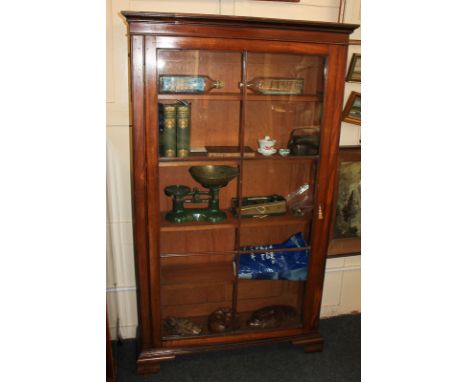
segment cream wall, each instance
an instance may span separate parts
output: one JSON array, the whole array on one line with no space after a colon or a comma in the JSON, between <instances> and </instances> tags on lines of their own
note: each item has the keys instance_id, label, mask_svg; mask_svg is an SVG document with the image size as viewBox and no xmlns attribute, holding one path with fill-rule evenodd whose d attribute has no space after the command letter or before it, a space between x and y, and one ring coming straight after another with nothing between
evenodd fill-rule
<instances>
[{"instance_id":1,"label":"cream wall","mask_svg":"<svg viewBox=\"0 0 468 382\"><path fill-rule=\"evenodd\" d=\"M124 10L198 13L251 16L336 22L339 18L354 23L359 15L359 0L347 0L344 14L339 14L340 0L302 0L298 3L289 3L247 0L107 0L107 203L107 297L111 334L115 339L117 325L123 338L135 337L137 322L135 275L133 252L132 217L131 204L129 135L128 50L126 34L126 24L119 12ZM338 315L360 310L360 256L329 260L327 264L322 311L322 316ZM360 129L344 123L341 144L359 144ZM360 49L360 46L354 46L349 49ZM346 92L351 91L347 84ZM360 38L359 34L352 38Z\"/></svg>"},{"instance_id":2,"label":"cream wall","mask_svg":"<svg viewBox=\"0 0 468 382\"><path fill-rule=\"evenodd\" d=\"M339 18L340 21L350 23L361 24L360 15L360 0L345 0L342 9L342 13ZM349 145L360 144L361 134L361 127L356 125L343 122L341 129L340 145L344 146ZM361 92L361 83L351 83L347 82L345 85L344 104L352 91ZM361 44L349 45L347 62L349 66L353 53L361 53ZM349 37L355 41L359 41L361 38L361 28L359 28Z\"/></svg>"}]
</instances>

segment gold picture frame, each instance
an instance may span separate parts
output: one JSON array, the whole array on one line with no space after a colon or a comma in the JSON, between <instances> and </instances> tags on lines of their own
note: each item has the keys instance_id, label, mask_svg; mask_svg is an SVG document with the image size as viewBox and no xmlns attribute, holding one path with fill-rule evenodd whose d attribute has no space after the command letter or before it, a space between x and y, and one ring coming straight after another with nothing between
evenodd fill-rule
<instances>
[{"instance_id":1,"label":"gold picture frame","mask_svg":"<svg viewBox=\"0 0 468 382\"><path fill-rule=\"evenodd\" d=\"M334 196L332 226L328 251L328 257L340 257L358 255L361 253L361 146L349 146L347 147L340 147L338 157L338 172L336 192Z\"/></svg>"},{"instance_id":2,"label":"gold picture frame","mask_svg":"<svg viewBox=\"0 0 468 382\"><path fill-rule=\"evenodd\" d=\"M361 81L361 54L359 53L354 53L351 60L346 79L347 82L353 82L360 83Z\"/></svg>"},{"instance_id":3,"label":"gold picture frame","mask_svg":"<svg viewBox=\"0 0 468 382\"><path fill-rule=\"evenodd\" d=\"M349 96L345 107L343 113L343 121L346 122L358 125L361 125L361 93L353 91Z\"/></svg>"}]
</instances>

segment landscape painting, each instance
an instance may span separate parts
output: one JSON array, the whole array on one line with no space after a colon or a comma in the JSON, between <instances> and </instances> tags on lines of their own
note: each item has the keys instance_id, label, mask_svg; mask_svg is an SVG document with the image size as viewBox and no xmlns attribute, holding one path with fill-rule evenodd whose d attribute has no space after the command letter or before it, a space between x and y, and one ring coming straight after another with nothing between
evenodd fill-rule
<instances>
[{"instance_id":1,"label":"landscape painting","mask_svg":"<svg viewBox=\"0 0 468 382\"><path fill-rule=\"evenodd\" d=\"M343 115L343 121L354 124L361 125L361 94L357 92L352 91L349 97L344 110Z\"/></svg>"},{"instance_id":2,"label":"landscape painting","mask_svg":"<svg viewBox=\"0 0 468 382\"><path fill-rule=\"evenodd\" d=\"M352 57L350 65L346 79L347 82L361 82L361 54L358 54L354 53Z\"/></svg>"},{"instance_id":3,"label":"landscape painting","mask_svg":"<svg viewBox=\"0 0 468 382\"><path fill-rule=\"evenodd\" d=\"M347 238L360 238L361 234L361 161L354 161L352 162L341 162L339 177L338 195L334 233L334 238L338 239Z\"/></svg>"}]
</instances>

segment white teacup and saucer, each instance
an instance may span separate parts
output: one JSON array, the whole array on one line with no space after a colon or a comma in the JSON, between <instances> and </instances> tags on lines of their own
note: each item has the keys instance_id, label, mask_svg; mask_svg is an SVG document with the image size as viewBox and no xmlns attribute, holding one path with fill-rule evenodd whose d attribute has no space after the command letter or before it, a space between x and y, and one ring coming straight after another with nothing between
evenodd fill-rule
<instances>
[{"instance_id":1,"label":"white teacup and saucer","mask_svg":"<svg viewBox=\"0 0 468 382\"><path fill-rule=\"evenodd\" d=\"M265 156L269 156L276 153L277 151L274 147L276 140L272 139L268 136L266 136L262 139L258 139L259 147L257 150L259 153Z\"/></svg>"}]
</instances>

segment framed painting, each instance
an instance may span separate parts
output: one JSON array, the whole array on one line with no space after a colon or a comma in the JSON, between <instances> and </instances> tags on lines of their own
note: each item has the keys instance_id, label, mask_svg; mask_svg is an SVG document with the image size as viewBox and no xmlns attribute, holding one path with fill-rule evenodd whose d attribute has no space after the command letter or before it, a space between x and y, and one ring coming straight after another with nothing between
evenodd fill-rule
<instances>
[{"instance_id":1,"label":"framed painting","mask_svg":"<svg viewBox=\"0 0 468 382\"><path fill-rule=\"evenodd\" d=\"M347 83L348 82L355 82L360 83L361 81L361 54L359 53L354 53L352 57L346 78Z\"/></svg>"},{"instance_id":2,"label":"framed painting","mask_svg":"<svg viewBox=\"0 0 468 382\"><path fill-rule=\"evenodd\" d=\"M343 121L346 122L358 125L361 125L361 94L357 92L353 91L350 95L348 99L345 107L343 113Z\"/></svg>"},{"instance_id":3,"label":"framed painting","mask_svg":"<svg viewBox=\"0 0 468 382\"><path fill-rule=\"evenodd\" d=\"M338 179L337 192L334 199L333 225L328 252L328 257L339 257L355 255L359 255L361 251L361 150L360 146L341 147L339 152Z\"/></svg>"}]
</instances>

